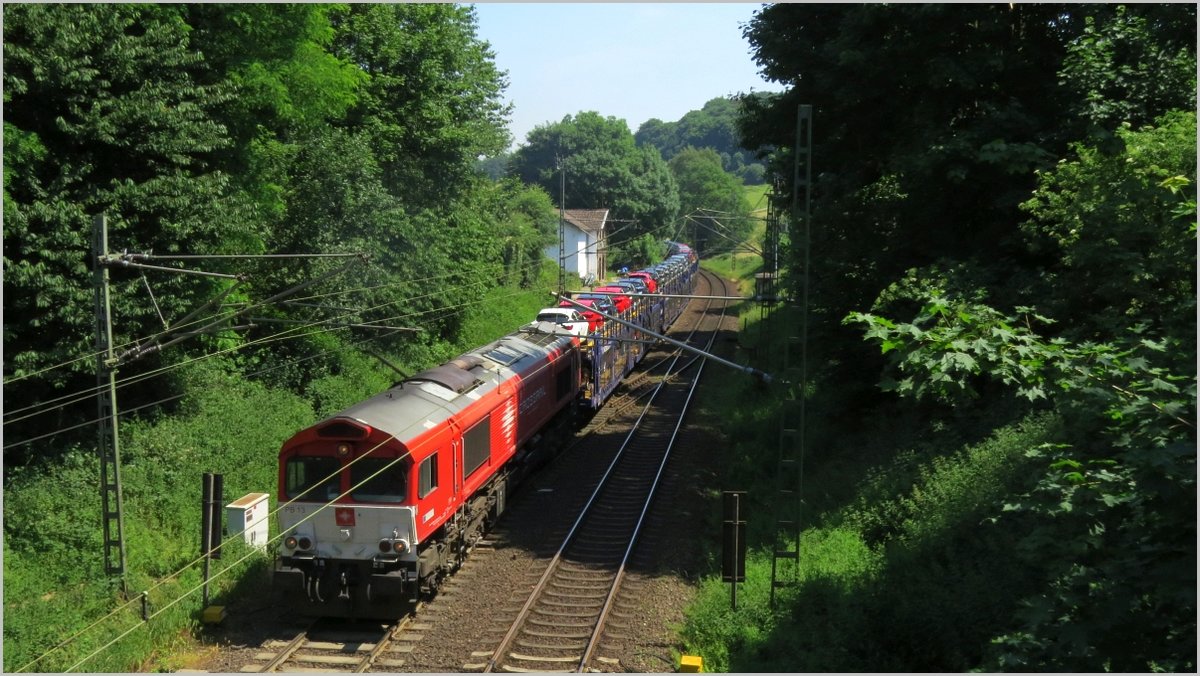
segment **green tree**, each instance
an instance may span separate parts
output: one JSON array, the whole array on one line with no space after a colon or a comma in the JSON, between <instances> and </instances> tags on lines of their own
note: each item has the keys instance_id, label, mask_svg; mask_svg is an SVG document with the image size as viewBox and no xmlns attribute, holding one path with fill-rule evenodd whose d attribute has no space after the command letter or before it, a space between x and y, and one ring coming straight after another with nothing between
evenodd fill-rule
<instances>
[{"instance_id":1,"label":"green tree","mask_svg":"<svg viewBox=\"0 0 1200 676\"><path fill-rule=\"evenodd\" d=\"M522 184L518 181L510 178L500 182L493 188L495 194L491 202L496 208L498 236L502 240L505 271L505 281L527 287L537 280L540 267L538 263L545 257L544 249L557 240L559 213L549 195L541 187Z\"/></svg>"},{"instance_id":2,"label":"green tree","mask_svg":"<svg viewBox=\"0 0 1200 676\"><path fill-rule=\"evenodd\" d=\"M702 109L689 111L677 122L666 122L656 119L649 120L641 125L634 136L639 146L653 146L659 149L664 159L669 161L688 148L711 148L720 155L723 169L741 177L746 184L761 183L764 170L761 164L753 161L752 153L742 147L740 133L737 125L741 104L739 99L720 97L707 101Z\"/></svg>"},{"instance_id":3,"label":"green tree","mask_svg":"<svg viewBox=\"0 0 1200 676\"><path fill-rule=\"evenodd\" d=\"M78 387L95 365L87 358L93 343L91 252L92 214L107 214L112 248L167 253L219 252L260 240L241 197L229 184L228 176L212 169L213 159L230 144L224 127L213 115L229 96L221 87L199 84L193 74L204 66L200 55L188 46L188 28L175 13L140 5L25 5L4 8L5 88L4 286L5 290L5 395L32 405L57 388ZM158 314L177 318L211 293L214 284L192 276L147 274L157 300L151 302L134 274L118 272L114 325L118 344L162 329ZM64 364L33 379L25 376ZM19 424L5 431L20 436Z\"/></svg>"},{"instance_id":4,"label":"green tree","mask_svg":"<svg viewBox=\"0 0 1200 676\"><path fill-rule=\"evenodd\" d=\"M1192 670L1195 663L1195 119L1195 7L1190 5L832 6L772 5L759 12L746 31L767 77L794 85L786 93L746 99L741 127L746 141L775 149L770 161L780 175L790 176L797 105L815 105L812 251L791 248L793 271L803 253L811 254L813 336L823 354L817 387L852 402L852 420L905 409L921 423L946 403L945 416L978 416L984 428L1019 407L1051 409L1064 423L1050 444L1027 450L1045 472L1028 477L993 506L991 519L967 523L984 537L1016 537L1017 564L1034 574L1017 593L1023 602L989 620L991 640L978 667L984 670ZM924 401L918 404L872 399L854 389L884 364L883 389ZM824 320L839 317L862 328L880 350L867 356ZM938 437L938 426L912 430ZM977 644L958 654L981 654Z\"/></svg>"},{"instance_id":5,"label":"green tree","mask_svg":"<svg viewBox=\"0 0 1200 676\"><path fill-rule=\"evenodd\" d=\"M1061 73L1062 81L1074 100L1073 113L1091 123L1091 133L1110 137L1111 131L1124 122L1139 127L1150 122L1165 109L1194 110L1196 105L1195 14L1166 8L1132 8L1119 5L1097 16L1085 16L1082 34L1068 44Z\"/></svg>"},{"instance_id":6,"label":"green tree","mask_svg":"<svg viewBox=\"0 0 1200 676\"><path fill-rule=\"evenodd\" d=\"M1196 404L1195 275L1195 112L1168 113L1154 126L1116 131L1123 151L1111 156L1083 143L1075 146L1077 156L1038 176L1039 187L1023 207L1033 217L1021 226L1031 245L1049 260L1037 298L1057 323L1026 306L1009 315L976 300L985 294L969 272L916 271L884 292L876 309L894 314L914 301L919 309L910 321L852 312L846 322L863 325L868 339L878 342L890 365L882 387L906 396L936 399L962 408L965 400L997 401L987 381L999 381L1032 402L1055 408L1067 422L1063 441L1028 451L1042 462L1046 473L996 506L992 519L1016 522L1023 535L1017 547L1023 562L1044 575L1005 626L997 627L983 667L988 670L1085 671L1192 670L1195 664L1195 408Z\"/></svg>"},{"instance_id":7,"label":"green tree","mask_svg":"<svg viewBox=\"0 0 1200 676\"><path fill-rule=\"evenodd\" d=\"M1054 170L1038 174L1038 188L1021 207L1032 218L1021 226L1033 253L1048 261L1043 278L1046 311L1071 323L1071 336L1083 340L1103 339L1114 328L1144 325L1152 334L1172 336L1184 342L1185 354L1195 353L1196 268L1195 255L1196 116L1193 111L1169 113L1153 125L1135 131L1125 124L1112 135L1124 149L1115 155L1083 143L1074 145L1077 158L1058 163ZM1053 293L1052 289L1070 289L1070 294Z\"/></svg>"},{"instance_id":8,"label":"green tree","mask_svg":"<svg viewBox=\"0 0 1200 676\"><path fill-rule=\"evenodd\" d=\"M1195 570L1195 385L1194 350L1182 373L1165 368L1184 350L1177 339L1152 340L1139 330L1117 335L1112 341L1079 343L1042 337L1036 330L1052 322L1029 308L1017 308L1014 316L933 289L909 296L924 303L913 321L895 321L871 314L851 313L846 322L865 325L867 338L879 343L893 371L883 384L904 395L954 402L965 396L978 396L982 378L1000 380L1031 400L1044 400L1069 420L1067 441L1027 450L1026 456L1043 461L1047 473L1032 485L994 506L992 520L1016 521L1022 536L1015 546L1024 564L1043 573L1040 587L1032 590L1005 626L999 626L983 666L984 670L1059 671L1189 671L1195 668L1196 623Z\"/></svg>"},{"instance_id":9,"label":"green tree","mask_svg":"<svg viewBox=\"0 0 1200 676\"><path fill-rule=\"evenodd\" d=\"M832 318L871 304L882 288L908 271L941 260L976 260L978 279L992 278L991 294L1015 305L1035 286L1039 261L1032 258L1018 227L1020 208L1036 185L1035 170L1046 170L1067 152L1069 143L1086 137L1093 120L1083 116L1084 91L1119 91L1092 85L1085 74L1104 71L1097 62L1147 73L1139 59L1162 52L1195 64L1194 39L1180 40L1176 28L1196 23L1193 5L1128 6L1120 20L1132 26L1138 16L1165 30L1138 32L1138 49L1089 50L1084 34L1089 16L1097 32L1119 15L1115 5L826 5L776 4L759 11L744 32L767 79L793 85L782 94L744 97L740 128L746 145L777 149L771 156L773 171L791 177L797 105L814 104L814 172L811 254L813 270L810 299ZM1178 105L1178 93L1165 98L1139 96L1137 105L1147 121ZM878 363L842 354L845 381L862 381ZM832 324L823 325L840 336L831 343L849 348L853 343ZM779 193L780 206L791 205L790 180ZM804 253L794 245L790 250L795 268ZM1164 91L1158 83L1143 85L1142 91Z\"/></svg>"},{"instance_id":10,"label":"green tree","mask_svg":"<svg viewBox=\"0 0 1200 676\"><path fill-rule=\"evenodd\" d=\"M413 206L426 207L449 201L466 189L478 157L496 155L509 145L505 125L510 110L499 98L508 81L496 67L490 46L476 37L476 19L473 7L449 4L353 4L332 14L336 32L334 54L360 67L370 78L345 120L348 125L368 132L388 190Z\"/></svg>"},{"instance_id":11,"label":"green tree","mask_svg":"<svg viewBox=\"0 0 1200 676\"><path fill-rule=\"evenodd\" d=\"M368 80L367 74L354 63L339 58L329 51L335 37L330 14L345 10L345 6L310 4L206 4L174 5L192 29L189 36L192 46L202 52L212 78L221 78L235 94L228 102L222 116L242 149L264 130L278 140L289 141L293 134L303 134L329 122L340 120L355 101L359 90Z\"/></svg>"},{"instance_id":12,"label":"green tree","mask_svg":"<svg viewBox=\"0 0 1200 676\"><path fill-rule=\"evenodd\" d=\"M681 212L692 221L689 228L692 233L690 240L697 249L706 255L727 250L742 241L750 232L752 225L749 219L749 206L746 202L741 182L723 169L721 159L715 150L708 148L704 149L686 148L669 161L669 165L680 192Z\"/></svg>"},{"instance_id":13,"label":"green tree","mask_svg":"<svg viewBox=\"0 0 1200 676\"><path fill-rule=\"evenodd\" d=\"M552 196L560 195L560 161L566 170L565 208L609 208L611 220L628 223L611 236L610 245L619 248L625 242L674 222L679 210L678 192L669 170L655 148L637 148L626 122L588 110L573 117L568 115L560 122L539 126L530 132L527 143L514 153L510 167L512 174L524 182L539 185Z\"/></svg>"},{"instance_id":14,"label":"green tree","mask_svg":"<svg viewBox=\"0 0 1200 676\"><path fill-rule=\"evenodd\" d=\"M189 43L204 56L204 67L197 75L203 83L220 84L230 95L217 113L233 141L229 151L221 154L217 161L247 192L255 197L258 216L269 231L281 226L284 207L282 192L287 189L288 164L305 138L327 124L340 122L369 78L357 65L331 53L334 34L331 15L345 6L322 4L196 3L164 6L164 11L177 11L190 27Z\"/></svg>"}]
</instances>

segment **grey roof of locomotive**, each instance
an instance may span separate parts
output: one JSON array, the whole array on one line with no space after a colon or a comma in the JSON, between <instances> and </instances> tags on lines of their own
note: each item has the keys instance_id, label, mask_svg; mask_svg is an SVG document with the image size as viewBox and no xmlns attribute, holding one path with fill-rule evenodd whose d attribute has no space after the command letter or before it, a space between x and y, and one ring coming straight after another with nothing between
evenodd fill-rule
<instances>
[{"instance_id":1,"label":"grey roof of locomotive","mask_svg":"<svg viewBox=\"0 0 1200 676\"><path fill-rule=\"evenodd\" d=\"M571 341L571 336L547 335L540 325L520 329L493 342L470 351L444 364L414 375L398 385L325 419L322 424L338 419L352 419L388 434L403 442L409 441L452 415L456 414L515 375L527 375L531 370L544 363L552 349L566 347Z\"/></svg>"}]
</instances>

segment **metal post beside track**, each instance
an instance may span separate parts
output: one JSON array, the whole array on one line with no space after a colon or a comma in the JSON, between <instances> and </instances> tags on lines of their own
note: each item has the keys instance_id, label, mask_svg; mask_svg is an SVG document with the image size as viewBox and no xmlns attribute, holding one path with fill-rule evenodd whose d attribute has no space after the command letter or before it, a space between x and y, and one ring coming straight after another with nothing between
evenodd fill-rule
<instances>
[{"instance_id":1,"label":"metal post beside track","mask_svg":"<svg viewBox=\"0 0 1200 676\"><path fill-rule=\"evenodd\" d=\"M100 466L105 571L111 576L119 576L123 595L127 594L126 565L126 553L123 532L123 514L120 469L120 446L118 425L116 391L116 362L114 358L108 264L109 260L106 216L102 214L94 217L94 283L96 327L96 357L98 417L98 451Z\"/></svg>"},{"instance_id":2,"label":"metal post beside track","mask_svg":"<svg viewBox=\"0 0 1200 676\"><path fill-rule=\"evenodd\" d=\"M776 475L777 491L775 502L775 532L771 574L770 607L775 606L777 588L789 586L798 580L801 563L801 522L803 503L803 480L806 432L808 308L810 273L812 123L813 111L811 104L798 107L795 152L795 167L792 198L792 219L801 224L800 243L803 251L801 277L800 336L789 338L783 349L783 366L788 386L780 403L779 451ZM789 364L793 344L799 344L800 361L798 378ZM784 561L792 561L790 579L785 579L780 564Z\"/></svg>"}]
</instances>

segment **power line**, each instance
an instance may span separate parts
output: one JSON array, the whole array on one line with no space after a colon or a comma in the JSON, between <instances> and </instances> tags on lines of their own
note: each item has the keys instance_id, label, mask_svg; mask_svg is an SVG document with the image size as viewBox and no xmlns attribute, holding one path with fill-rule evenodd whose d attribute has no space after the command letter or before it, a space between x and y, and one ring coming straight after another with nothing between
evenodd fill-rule
<instances>
[{"instance_id":1,"label":"power line","mask_svg":"<svg viewBox=\"0 0 1200 676\"><path fill-rule=\"evenodd\" d=\"M469 274L472 270L462 269L457 269L446 274L385 283L376 285L343 290L297 298L301 300L311 300L334 295L340 295L400 286L422 281L436 281L447 278ZM7 378L3 382L7 385L86 360L95 359L99 353L93 352L32 372ZM161 333L148 338L134 339L118 345L114 349L123 348L144 341L152 340ZM297 254L281 254L279 255L265 255L257 256L262 258L281 257L291 257ZM344 256L349 254L312 254L313 257ZM179 321L177 329L181 329L190 325ZM125 284L136 284L138 280L126 280ZM214 257L212 256L198 256L202 257Z\"/></svg>"},{"instance_id":2,"label":"power line","mask_svg":"<svg viewBox=\"0 0 1200 676\"><path fill-rule=\"evenodd\" d=\"M102 389L99 385L89 389L64 395L22 408L5 412L10 417L4 424L11 424L60 407L82 402L89 399ZM439 292L432 292L427 294L400 299L386 303L352 312L326 320L315 321L309 326L318 326L326 322L338 320L354 314L362 313L396 304L429 298L435 296ZM141 381L159 374L174 367L169 366L161 369L138 375L118 381L119 387ZM506 273L506 278L514 276L528 268L531 269L536 266L540 267L541 263L540 259L519 267L511 273ZM485 284L487 280L481 280L457 287L452 287L449 291L458 291ZM44 407L43 410L24 416L12 418L14 414L21 413L35 407ZM248 306L243 311L262 306L262 302ZM465 273L467 271L457 271L443 277L449 277ZM297 330L281 331L279 335L283 335L289 333L293 333ZM150 341L163 334L161 333L143 340ZM407 315L401 315L389 319L401 319ZM232 318L235 313L231 313L225 318ZM403 282L386 285L391 286L404 283ZM64 401L73 397L74 401ZM306 298L311 300L320 296ZM251 341L248 345L252 345L256 341Z\"/></svg>"},{"instance_id":3,"label":"power line","mask_svg":"<svg viewBox=\"0 0 1200 676\"><path fill-rule=\"evenodd\" d=\"M245 348L288 339L300 338L348 327L344 326L335 326L319 331L302 333L302 329L315 327L331 323L334 319L327 319L283 331L214 353L210 353L193 359L171 365L119 381L119 388L141 382L173 370L207 359ZM445 312L445 317L455 314L468 307L486 302L490 299L483 298L454 306L413 312L373 321L381 322L397 319L407 319L437 312ZM4 451L102 421L106 418L98 418L88 422L61 429L26 440L5 446ZM142 409L179 398L185 395L179 395L137 407L129 412ZM81 394L76 400L63 405L75 403L89 399L97 392L98 388ZM10 420L7 424L32 417L51 409L46 409L14 420ZM287 363L296 363L332 352L328 351ZM394 301L370 308L375 309L405 301ZM483 283L477 282L458 288L463 289ZM361 325L371 329L374 325L368 322ZM512 296L524 293L518 291L506 295ZM380 339L387 336L377 336L368 340ZM250 377L261 372L246 375Z\"/></svg>"}]
</instances>

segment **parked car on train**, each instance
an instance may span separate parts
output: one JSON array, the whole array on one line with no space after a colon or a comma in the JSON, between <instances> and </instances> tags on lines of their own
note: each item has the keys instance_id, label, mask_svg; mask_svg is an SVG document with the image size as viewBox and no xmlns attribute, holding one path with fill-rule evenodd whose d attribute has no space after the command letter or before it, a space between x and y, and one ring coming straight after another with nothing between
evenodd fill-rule
<instances>
[{"instance_id":1,"label":"parked car on train","mask_svg":"<svg viewBox=\"0 0 1200 676\"><path fill-rule=\"evenodd\" d=\"M575 297L575 300L579 302L586 301L591 301L595 308L603 313L612 314L616 314L616 308L614 302L609 295L584 293Z\"/></svg>"},{"instance_id":2,"label":"parked car on train","mask_svg":"<svg viewBox=\"0 0 1200 676\"><path fill-rule=\"evenodd\" d=\"M645 270L633 272L628 274L626 278L633 279L642 279L647 286L649 293L657 293L657 281L655 277L651 272Z\"/></svg>"},{"instance_id":3,"label":"parked car on train","mask_svg":"<svg viewBox=\"0 0 1200 676\"><path fill-rule=\"evenodd\" d=\"M599 312L611 312L612 309L611 302L604 306L598 305L595 299L583 299L575 298L575 302L584 307L581 309L576 305L566 300L560 301L559 308L573 308L579 310L589 323L589 333L594 333L599 331L604 326L605 319Z\"/></svg>"},{"instance_id":4,"label":"parked car on train","mask_svg":"<svg viewBox=\"0 0 1200 676\"><path fill-rule=\"evenodd\" d=\"M630 293L643 294L650 293L645 281L638 277L627 277L612 283L611 286L618 286L629 291Z\"/></svg>"},{"instance_id":5,"label":"parked car on train","mask_svg":"<svg viewBox=\"0 0 1200 676\"><path fill-rule=\"evenodd\" d=\"M542 322L550 322L555 324L573 335L584 336L589 332L589 320L579 309L571 308L554 307L541 309L532 325ZM602 322L599 314L591 313L595 319Z\"/></svg>"},{"instance_id":6,"label":"parked car on train","mask_svg":"<svg viewBox=\"0 0 1200 676\"><path fill-rule=\"evenodd\" d=\"M628 295L624 295L626 289L619 286L610 285L593 288L593 291L611 294L615 294L608 297L612 300L617 313L622 314L626 313L632 305L632 300Z\"/></svg>"}]
</instances>

